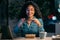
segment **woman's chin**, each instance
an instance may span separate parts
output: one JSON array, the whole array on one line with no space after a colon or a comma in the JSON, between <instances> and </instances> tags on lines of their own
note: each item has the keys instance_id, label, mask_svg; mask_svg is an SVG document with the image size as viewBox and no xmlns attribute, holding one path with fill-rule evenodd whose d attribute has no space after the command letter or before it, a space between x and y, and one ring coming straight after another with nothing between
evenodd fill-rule
<instances>
[{"instance_id":1,"label":"woman's chin","mask_svg":"<svg viewBox=\"0 0 60 40\"><path fill-rule=\"evenodd\" d=\"M31 16L28 16L28 18L31 18Z\"/></svg>"},{"instance_id":2,"label":"woman's chin","mask_svg":"<svg viewBox=\"0 0 60 40\"><path fill-rule=\"evenodd\" d=\"M34 16L28 16L30 18Z\"/></svg>"}]
</instances>

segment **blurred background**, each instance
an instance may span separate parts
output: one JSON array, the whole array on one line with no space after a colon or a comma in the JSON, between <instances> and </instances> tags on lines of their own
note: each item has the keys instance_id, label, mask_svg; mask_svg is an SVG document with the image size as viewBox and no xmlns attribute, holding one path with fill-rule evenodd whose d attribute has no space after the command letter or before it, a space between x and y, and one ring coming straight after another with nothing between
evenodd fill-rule
<instances>
[{"instance_id":1,"label":"blurred background","mask_svg":"<svg viewBox=\"0 0 60 40\"><path fill-rule=\"evenodd\" d=\"M21 8L26 1L30 1L28 0L0 0L0 32L3 32L4 34L2 35L6 34L6 30L7 32L8 30L8 26L14 26L16 22L17 22L20 17L19 18ZM45 31L49 33L55 33L56 23L60 23L60 17L59 19L60 15L60 0L31 0L37 3L39 7L42 14L42 17L44 24ZM8 36L9 34L10 33L7 34ZM5 33L4 33L4 32L5 32Z\"/></svg>"}]
</instances>

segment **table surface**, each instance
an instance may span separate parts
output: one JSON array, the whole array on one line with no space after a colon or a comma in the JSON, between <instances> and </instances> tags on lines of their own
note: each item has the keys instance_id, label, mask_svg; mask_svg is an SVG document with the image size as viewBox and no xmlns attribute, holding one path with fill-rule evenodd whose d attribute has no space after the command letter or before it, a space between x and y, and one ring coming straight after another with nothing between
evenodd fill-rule
<instances>
[{"instance_id":1,"label":"table surface","mask_svg":"<svg viewBox=\"0 0 60 40\"><path fill-rule=\"evenodd\" d=\"M52 40L52 38L51 37L47 37L44 39L40 39L39 37L33 38L27 38L22 37L18 38L14 38L14 40Z\"/></svg>"}]
</instances>

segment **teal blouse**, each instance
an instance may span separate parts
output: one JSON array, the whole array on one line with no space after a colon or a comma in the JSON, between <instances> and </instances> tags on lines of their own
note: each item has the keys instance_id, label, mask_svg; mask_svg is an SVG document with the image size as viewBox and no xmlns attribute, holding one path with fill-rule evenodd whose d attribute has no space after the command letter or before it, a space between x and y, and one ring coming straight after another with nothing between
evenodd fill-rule
<instances>
[{"instance_id":1,"label":"teal blouse","mask_svg":"<svg viewBox=\"0 0 60 40\"><path fill-rule=\"evenodd\" d=\"M38 34L40 32L45 31L43 27L43 20L41 18L37 19L39 20L42 25L42 26L38 27L38 25L34 22L32 21L29 27L26 21L19 27L18 28L18 24L14 27L14 32L17 36L21 35L30 34ZM19 22L17 23L21 22L20 23L23 21L19 20ZM35 16L34 18L36 18Z\"/></svg>"}]
</instances>

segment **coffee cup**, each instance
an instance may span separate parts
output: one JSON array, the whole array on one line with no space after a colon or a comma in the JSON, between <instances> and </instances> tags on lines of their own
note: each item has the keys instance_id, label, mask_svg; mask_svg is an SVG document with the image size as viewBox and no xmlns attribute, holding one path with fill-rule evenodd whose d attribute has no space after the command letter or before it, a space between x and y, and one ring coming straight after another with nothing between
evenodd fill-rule
<instances>
[{"instance_id":1,"label":"coffee cup","mask_svg":"<svg viewBox=\"0 0 60 40\"><path fill-rule=\"evenodd\" d=\"M40 39L45 39L47 35L47 32L39 32L39 35Z\"/></svg>"}]
</instances>

